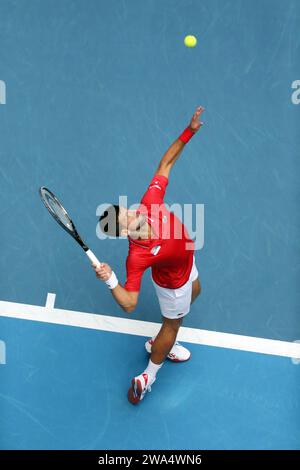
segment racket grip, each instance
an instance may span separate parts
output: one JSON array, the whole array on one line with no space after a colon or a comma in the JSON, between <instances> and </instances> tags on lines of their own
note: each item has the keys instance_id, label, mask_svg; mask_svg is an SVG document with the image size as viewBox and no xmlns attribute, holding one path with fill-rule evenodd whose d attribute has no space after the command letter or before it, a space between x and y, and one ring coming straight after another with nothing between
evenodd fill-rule
<instances>
[{"instance_id":1,"label":"racket grip","mask_svg":"<svg viewBox=\"0 0 300 470\"><path fill-rule=\"evenodd\" d=\"M89 249L90 250L86 251L86 255L87 255L91 262L92 263L97 265L97 266L101 264L100 262L91 250Z\"/></svg>"}]
</instances>

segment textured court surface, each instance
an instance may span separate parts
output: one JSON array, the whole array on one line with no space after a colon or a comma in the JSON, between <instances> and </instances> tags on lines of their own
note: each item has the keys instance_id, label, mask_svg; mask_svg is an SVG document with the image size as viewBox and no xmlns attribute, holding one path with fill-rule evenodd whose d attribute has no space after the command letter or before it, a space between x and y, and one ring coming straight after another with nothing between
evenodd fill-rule
<instances>
[{"instance_id":1,"label":"textured court surface","mask_svg":"<svg viewBox=\"0 0 300 470\"><path fill-rule=\"evenodd\" d=\"M49 218L37 195L39 186L46 185L61 197L93 251L112 266L123 282L127 240L99 241L96 236L96 209L99 204L118 201L118 195L128 195L128 205L139 201L162 154L184 127L198 103L205 106L205 125L185 150L170 179L166 200L170 203L203 203L205 207L205 245L195 256L204 290L184 325L191 327L287 341L300 340L299 225L299 105L292 104L292 83L299 78L299 39L300 5L298 0L186 0L124 0L0 1L0 79L6 83L6 105L0 104L0 300L43 306L47 292L56 292L58 308L123 317L123 313L115 304L104 286L96 280L81 250ZM6 343L6 365L0 365L0 448L300 448L300 413L299 408L300 368L286 358L192 345L193 361L185 365L166 365L147 400L137 409L126 403L126 392L131 376L144 367L143 338L0 317L0 339ZM148 274L144 278L139 304L131 318L159 323L158 305ZM198 37L198 46L191 51L183 46L183 37L190 32Z\"/></svg>"},{"instance_id":2,"label":"textured court surface","mask_svg":"<svg viewBox=\"0 0 300 470\"><path fill-rule=\"evenodd\" d=\"M190 346L193 356L192 360L185 364L166 363L151 392L140 405L135 407L127 402L128 379L134 371L139 371L146 365L147 354L144 350L144 338L52 325L44 325L12 319L0 319L1 328L9 339L7 346L10 351L9 366L1 368L1 448L144 449L188 449L299 448L299 370L289 359L209 347Z\"/></svg>"}]
</instances>

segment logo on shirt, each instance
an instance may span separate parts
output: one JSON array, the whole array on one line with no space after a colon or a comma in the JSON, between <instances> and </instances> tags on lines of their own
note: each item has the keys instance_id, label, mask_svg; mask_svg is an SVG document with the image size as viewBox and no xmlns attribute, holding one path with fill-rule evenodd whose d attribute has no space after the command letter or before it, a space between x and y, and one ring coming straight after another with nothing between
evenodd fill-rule
<instances>
[{"instance_id":1,"label":"logo on shirt","mask_svg":"<svg viewBox=\"0 0 300 470\"><path fill-rule=\"evenodd\" d=\"M154 255L158 255L157 254L159 251L161 247L162 246L158 245L156 246L151 249L151 253Z\"/></svg>"},{"instance_id":2,"label":"logo on shirt","mask_svg":"<svg viewBox=\"0 0 300 470\"><path fill-rule=\"evenodd\" d=\"M165 214L162 219L162 221L164 224L167 223L167 217Z\"/></svg>"},{"instance_id":3,"label":"logo on shirt","mask_svg":"<svg viewBox=\"0 0 300 470\"><path fill-rule=\"evenodd\" d=\"M149 189L156 188L158 188L160 190L162 189L158 180L156 180L151 184L149 185Z\"/></svg>"}]
</instances>

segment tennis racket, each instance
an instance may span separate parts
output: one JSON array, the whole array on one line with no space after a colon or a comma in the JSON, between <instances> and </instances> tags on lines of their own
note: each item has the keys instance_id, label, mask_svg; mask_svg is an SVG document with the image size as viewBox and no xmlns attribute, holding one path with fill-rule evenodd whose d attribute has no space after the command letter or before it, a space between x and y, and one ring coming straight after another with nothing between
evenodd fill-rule
<instances>
[{"instance_id":1,"label":"tennis racket","mask_svg":"<svg viewBox=\"0 0 300 470\"><path fill-rule=\"evenodd\" d=\"M75 239L77 243L81 246L92 263L98 266L101 264L100 262L94 254L83 241L78 233L74 224L72 220L65 209L55 195L49 190L45 187L40 187L39 191L41 198L45 206L49 212L59 225L70 235Z\"/></svg>"}]
</instances>

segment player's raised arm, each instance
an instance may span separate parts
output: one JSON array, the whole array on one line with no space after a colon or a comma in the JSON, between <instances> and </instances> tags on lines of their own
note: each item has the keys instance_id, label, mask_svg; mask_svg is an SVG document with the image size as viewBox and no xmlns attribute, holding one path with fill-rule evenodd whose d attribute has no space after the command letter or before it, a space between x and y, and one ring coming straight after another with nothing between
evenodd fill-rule
<instances>
[{"instance_id":1,"label":"player's raised arm","mask_svg":"<svg viewBox=\"0 0 300 470\"><path fill-rule=\"evenodd\" d=\"M169 148L162 158L158 167L156 174L164 176L168 178L171 169L178 158L185 145L190 139L200 128L204 124L200 120L201 115L204 110L204 108L200 106L196 110L192 117L189 125L179 137Z\"/></svg>"}]
</instances>

